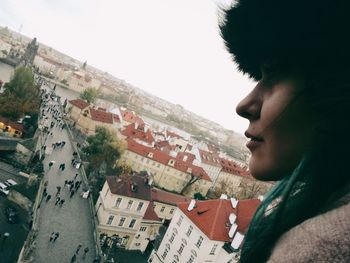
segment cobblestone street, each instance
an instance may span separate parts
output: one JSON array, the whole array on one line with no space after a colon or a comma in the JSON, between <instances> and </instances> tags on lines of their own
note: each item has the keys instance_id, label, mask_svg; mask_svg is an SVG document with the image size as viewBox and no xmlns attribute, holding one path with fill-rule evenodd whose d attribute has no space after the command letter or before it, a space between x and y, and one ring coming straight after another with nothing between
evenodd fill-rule
<instances>
[{"instance_id":1,"label":"cobblestone street","mask_svg":"<svg viewBox=\"0 0 350 263\"><path fill-rule=\"evenodd\" d=\"M64 187L64 180L73 180L76 173L79 173L77 180L81 180L80 172L71 165L73 149L66 129L62 130L56 126L53 130L53 136L48 136L46 144L49 150L52 144L58 141L65 141L66 143L62 149L59 147L51 151L47 150L46 158L43 162L45 171L45 175L44 180L48 180L47 193L53 197L47 203L44 199L41 203L39 223L39 232L36 240L37 244L34 256L34 262L39 263L71 262L71 259L75 252L78 245L81 244L82 246L75 262L92 262L95 257L95 247L93 235L94 230L91 220L91 214L88 200L81 197L81 193L84 186L83 183L78 192L70 199L68 187ZM66 200L62 207L55 206L56 186L62 186L60 197ZM59 238L53 243L48 241L52 232L59 232ZM90 248L85 259L82 258L84 247ZM62 173L58 168L61 163L65 163L65 169ZM47 168L50 161L56 161L51 169Z\"/></svg>"}]
</instances>

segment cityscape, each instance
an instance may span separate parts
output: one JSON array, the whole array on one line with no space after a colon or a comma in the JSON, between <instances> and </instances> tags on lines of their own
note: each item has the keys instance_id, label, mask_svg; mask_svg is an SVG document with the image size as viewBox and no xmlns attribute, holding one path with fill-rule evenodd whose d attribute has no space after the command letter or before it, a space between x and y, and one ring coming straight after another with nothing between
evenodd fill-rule
<instances>
[{"instance_id":1,"label":"cityscape","mask_svg":"<svg viewBox=\"0 0 350 263\"><path fill-rule=\"evenodd\" d=\"M30 38L6 27L0 27L0 207L0 262L19 262L146 262L151 263L166 262L239 262L240 250L249 224L257 208L274 183L257 181L251 175L248 168L249 152L245 146L246 139L240 134L187 110L183 106L169 102L145 91L122 79L89 65L89 61L80 61L56 50L35 38Z\"/></svg>"}]
</instances>

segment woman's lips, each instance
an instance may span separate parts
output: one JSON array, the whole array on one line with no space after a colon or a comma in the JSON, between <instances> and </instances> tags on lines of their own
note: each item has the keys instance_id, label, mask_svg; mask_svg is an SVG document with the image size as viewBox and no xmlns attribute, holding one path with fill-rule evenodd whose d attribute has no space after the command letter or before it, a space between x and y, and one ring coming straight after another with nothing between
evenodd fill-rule
<instances>
[{"instance_id":1,"label":"woman's lips","mask_svg":"<svg viewBox=\"0 0 350 263\"><path fill-rule=\"evenodd\" d=\"M263 140L261 139L252 138L246 145L247 148L251 151L252 151L258 147L263 143Z\"/></svg>"}]
</instances>

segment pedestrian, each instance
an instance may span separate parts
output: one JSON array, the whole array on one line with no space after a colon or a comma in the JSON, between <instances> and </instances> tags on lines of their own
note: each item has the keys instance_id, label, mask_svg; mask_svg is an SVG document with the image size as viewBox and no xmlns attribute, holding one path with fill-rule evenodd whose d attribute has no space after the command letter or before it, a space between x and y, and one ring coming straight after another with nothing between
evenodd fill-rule
<instances>
[{"instance_id":1,"label":"pedestrian","mask_svg":"<svg viewBox=\"0 0 350 263\"><path fill-rule=\"evenodd\" d=\"M61 199L59 203L59 206L62 207L65 201L64 199Z\"/></svg>"},{"instance_id":2,"label":"pedestrian","mask_svg":"<svg viewBox=\"0 0 350 263\"><path fill-rule=\"evenodd\" d=\"M44 186L47 187L48 185L48 181L47 179L44 183Z\"/></svg>"},{"instance_id":3,"label":"pedestrian","mask_svg":"<svg viewBox=\"0 0 350 263\"><path fill-rule=\"evenodd\" d=\"M62 170L63 172L65 168L65 164L63 162L62 166Z\"/></svg>"},{"instance_id":4,"label":"pedestrian","mask_svg":"<svg viewBox=\"0 0 350 263\"><path fill-rule=\"evenodd\" d=\"M89 249L87 246L84 250L83 259L85 259L87 252L88 254Z\"/></svg>"},{"instance_id":5,"label":"pedestrian","mask_svg":"<svg viewBox=\"0 0 350 263\"><path fill-rule=\"evenodd\" d=\"M46 200L47 203L51 198L51 195L47 195Z\"/></svg>"},{"instance_id":6,"label":"pedestrian","mask_svg":"<svg viewBox=\"0 0 350 263\"><path fill-rule=\"evenodd\" d=\"M49 239L49 242L52 242L53 241L55 236L55 232L52 232Z\"/></svg>"},{"instance_id":7,"label":"pedestrian","mask_svg":"<svg viewBox=\"0 0 350 263\"><path fill-rule=\"evenodd\" d=\"M61 199L58 195L56 198L55 207L60 201Z\"/></svg>"},{"instance_id":8,"label":"pedestrian","mask_svg":"<svg viewBox=\"0 0 350 263\"><path fill-rule=\"evenodd\" d=\"M68 184L68 180L65 180L64 183L64 187Z\"/></svg>"},{"instance_id":9,"label":"pedestrian","mask_svg":"<svg viewBox=\"0 0 350 263\"><path fill-rule=\"evenodd\" d=\"M78 174L77 172L74 177L74 180L77 178Z\"/></svg>"},{"instance_id":10,"label":"pedestrian","mask_svg":"<svg viewBox=\"0 0 350 263\"><path fill-rule=\"evenodd\" d=\"M72 257L70 262L72 263L76 261L76 255L75 253Z\"/></svg>"},{"instance_id":11,"label":"pedestrian","mask_svg":"<svg viewBox=\"0 0 350 263\"><path fill-rule=\"evenodd\" d=\"M43 194L45 197L47 193L47 187L44 187Z\"/></svg>"},{"instance_id":12,"label":"pedestrian","mask_svg":"<svg viewBox=\"0 0 350 263\"><path fill-rule=\"evenodd\" d=\"M56 232L54 236L53 242L55 242L58 238L60 234L58 233L60 232Z\"/></svg>"},{"instance_id":13,"label":"pedestrian","mask_svg":"<svg viewBox=\"0 0 350 263\"><path fill-rule=\"evenodd\" d=\"M57 186L56 189L57 189L56 196L58 196L59 195L61 190L61 186Z\"/></svg>"},{"instance_id":14,"label":"pedestrian","mask_svg":"<svg viewBox=\"0 0 350 263\"><path fill-rule=\"evenodd\" d=\"M50 170L52 166L53 166L54 162L55 161L50 161L48 165L49 167Z\"/></svg>"},{"instance_id":15,"label":"pedestrian","mask_svg":"<svg viewBox=\"0 0 350 263\"><path fill-rule=\"evenodd\" d=\"M77 247L77 248L75 253L78 254L79 254L79 252L82 246L80 243Z\"/></svg>"},{"instance_id":16,"label":"pedestrian","mask_svg":"<svg viewBox=\"0 0 350 263\"><path fill-rule=\"evenodd\" d=\"M72 198L74 196L75 192L74 190L71 190L70 194L70 198Z\"/></svg>"}]
</instances>

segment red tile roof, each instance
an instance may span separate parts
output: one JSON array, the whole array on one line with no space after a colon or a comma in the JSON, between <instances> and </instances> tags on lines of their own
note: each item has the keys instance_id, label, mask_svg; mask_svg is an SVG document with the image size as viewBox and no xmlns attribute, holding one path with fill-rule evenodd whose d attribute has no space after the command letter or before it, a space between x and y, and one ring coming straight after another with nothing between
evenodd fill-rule
<instances>
[{"instance_id":1,"label":"red tile roof","mask_svg":"<svg viewBox=\"0 0 350 263\"><path fill-rule=\"evenodd\" d=\"M79 99L74 99L76 100L70 100L69 103L76 107L81 108L79 109L84 109L88 107L89 106L91 105L87 102L83 100Z\"/></svg>"},{"instance_id":2,"label":"red tile roof","mask_svg":"<svg viewBox=\"0 0 350 263\"><path fill-rule=\"evenodd\" d=\"M176 157L177 160L181 160L187 163L188 163L192 164L193 162L196 158L197 157L193 154L188 152L178 152L177 156Z\"/></svg>"},{"instance_id":3,"label":"red tile roof","mask_svg":"<svg viewBox=\"0 0 350 263\"><path fill-rule=\"evenodd\" d=\"M161 220L157 215L154 210L153 206L153 202L150 202L145 213L143 217L143 220L157 221L161 222Z\"/></svg>"},{"instance_id":4,"label":"red tile roof","mask_svg":"<svg viewBox=\"0 0 350 263\"><path fill-rule=\"evenodd\" d=\"M211 153L203 150L199 149L200 157L201 157L201 161L202 163L218 167L221 167L220 160L219 156L216 154Z\"/></svg>"},{"instance_id":5,"label":"red tile roof","mask_svg":"<svg viewBox=\"0 0 350 263\"><path fill-rule=\"evenodd\" d=\"M126 127L121 133L125 136L129 138L136 138L146 142L150 144L154 142L154 138L151 131L148 129L145 133L144 128L146 126L142 125L137 125L132 123L127 126Z\"/></svg>"},{"instance_id":6,"label":"red tile roof","mask_svg":"<svg viewBox=\"0 0 350 263\"><path fill-rule=\"evenodd\" d=\"M222 171L235 175L236 175L249 178L253 178L250 173L248 169L246 167L242 167L238 164L232 161L227 160L222 158L220 158L220 163L222 167Z\"/></svg>"},{"instance_id":7,"label":"red tile roof","mask_svg":"<svg viewBox=\"0 0 350 263\"><path fill-rule=\"evenodd\" d=\"M168 155L170 151L175 149L175 146L171 146L168 141L160 141L155 143L155 148L160 150L161 151L167 153Z\"/></svg>"},{"instance_id":8,"label":"red tile roof","mask_svg":"<svg viewBox=\"0 0 350 263\"><path fill-rule=\"evenodd\" d=\"M148 183L147 179L145 176L133 175L123 175L121 176L108 176L107 175L106 180L109 186L111 193L114 194L135 198L151 201L151 188ZM132 191L132 184L136 185L136 190Z\"/></svg>"},{"instance_id":9,"label":"red tile roof","mask_svg":"<svg viewBox=\"0 0 350 263\"><path fill-rule=\"evenodd\" d=\"M168 137L181 139L182 137L179 135L175 133L170 131L166 131L166 136Z\"/></svg>"},{"instance_id":10,"label":"red tile roof","mask_svg":"<svg viewBox=\"0 0 350 263\"><path fill-rule=\"evenodd\" d=\"M132 111L124 110L120 110L122 117L124 121L132 123L136 123L136 122L141 125L145 124L144 123L144 121L138 116L133 112Z\"/></svg>"},{"instance_id":11,"label":"red tile roof","mask_svg":"<svg viewBox=\"0 0 350 263\"><path fill-rule=\"evenodd\" d=\"M114 123L120 123L120 119L119 115L115 114L113 114Z\"/></svg>"},{"instance_id":12,"label":"red tile roof","mask_svg":"<svg viewBox=\"0 0 350 263\"><path fill-rule=\"evenodd\" d=\"M197 201L195 208L191 211L187 210L189 202L177 204L179 208L210 240L225 241L232 241L228 235L231 225L229 219L229 214L234 213L237 217L235 222L237 225L237 231L243 234L247 231L247 228L257 208L260 204L260 200L256 199L246 200L239 200L235 210L232 206L230 200L218 199L217 200Z\"/></svg>"},{"instance_id":13,"label":"red tile roof","mask_svg":"<svg viewBox=\"0 0 350 263\"><path fill-rule=\"evenodd\" d=\"M188 202L192 199L181 195L165 191L156 188L152 188L151 192L152 196L152 200L155 201L167 204L176 206L178 204L182 202Z\"/></svg>"},{"instance_id":14,"label":"red tile roof","mask_svg":"<svg viewBox=\"0 0 350 263\"><path fill-rule=\"evenodd\" d=\"M195 165L186 163L182 161L178 160L159 150L154 148L149 147L139 144L133 140L131 139L127 139L127 149L133 152L148 158L149 153L153 153L153 157L149 159L151 159L162 164L167 165L168 165L170 159L174 160L174 165L172 166L176 169L186 173L189 173L189 168L193 171L191 172L194 176L199 177L204 180L211 181L210 177L208 175L204 170L203 168Z\"/></svg>"},{"instance_id":15,"label":"red tile roof","mask_svg":"<svg viewBox=\"0 0 350 263\"><path fill-rule=\"evenodd\" d=\"M91 119L95 121L111 124L113 124L113 115L112 113L103 111L91 108L89 109L90 111Z\"/></svg>"}]
</instances>

